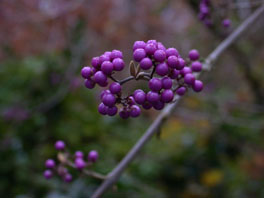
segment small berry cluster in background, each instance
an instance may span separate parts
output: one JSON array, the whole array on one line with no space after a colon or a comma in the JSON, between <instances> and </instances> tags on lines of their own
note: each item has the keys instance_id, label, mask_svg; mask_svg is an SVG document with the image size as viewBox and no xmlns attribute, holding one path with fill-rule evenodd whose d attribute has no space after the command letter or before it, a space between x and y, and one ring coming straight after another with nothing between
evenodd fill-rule
<instances>
[{"instance_id":1,"label":"small berry cluster in background","mask_svg":"<svg viewBox=\"0 0 264 198\"><path fill-rule=\"evenodd\" d=\"M210 0L201 0L199 6L199 18L207 27L211 27L213 24L213 22L211 14L211 4ZM222 19L222 26L225 28L227 28L231 26L231 20L227 18L223 18L225 19Z\"/></svg>"},{"instance_id":2,"label":"small berry cluster in background","mask_svg":"<svg viewBox=\"0 0 264 198\"><path fill-rule=\"evenodd\" d=\"M134 60L130 63L130 76L122 80L116 80L113 75L114 75L116 71L121 71L125 66L122 53L118 50L114 50L111 52L106 52L99 57L94 57L91 62L92 67L86 66L82 68L81 73L82 77L85 78L85 86L91 90L97 84L103 88L109 84L108 80L110 79L115 82L110 83L108 89L102 91L100 96L101 102L98 107L99 114L113 116L119 112L120 117L125 119L129 117L138 117L141 113L141 107L145 109L149 109L153 108L157 110L163 109L166 103L171 103L177 93L180 96L184 95L187 90L191 88L196 92L200 92L203 88L203 83L199 80L195 79L195 73L202 71L202 64L199 60L200 56L198 51L194 49L189 52L189 57L185 60L182 58L177 49L173 48L165 48L163 44L154 40L150 40L146 42L142 41L136 41L133 46L133 56ZM139 89L130 94L126 95L122 94L123 84L132 80L143 80L148 81L149 89L151 90L145 91ZM137 65L133 61L138 63Z\"/></svg>"},{"instance_id":3,"label":"small berry cluster in background","mask_svg":"<svg viewBox=\"0 0 264 198\"><path fill-rule=\"evenodd\" d=\"M89 152L87 156L86 157L82 151L76 151L74 155L72 155L66 151L65 147L66 147L64 142L60 140L55 143L55 149L59 151L58 156L57 154L58 162L57 164L54 159L50 159L46 160L45 165L47 169L45 170L43 175L46 179L50 179L51 178L56 174L60 176L65 182L71 182L72 180L72 175L68 172L68 167L75 169L86 175L101 179L104 179L104 176L90 170L91 166L96 162L98 158L98 154L97 151L93 150Z\"/></svg>"}]
</instances>

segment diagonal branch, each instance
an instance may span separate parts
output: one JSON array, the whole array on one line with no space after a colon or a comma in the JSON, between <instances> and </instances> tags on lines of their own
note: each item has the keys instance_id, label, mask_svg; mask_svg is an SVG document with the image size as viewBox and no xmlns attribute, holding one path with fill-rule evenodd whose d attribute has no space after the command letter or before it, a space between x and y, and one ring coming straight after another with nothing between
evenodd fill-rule
<instances>
[{"instance_id":1,"label":"diagonal branch","mask_svg":"<svg viewBox=\"0 0 264 198\"><path fill-rule=\"evenodd\" d=\"M115 184L121 175L127 167L133 160L137 156L139 152L143 147L151 138L157 131L157 130L172 113L177 105L179 101L180 97L176 95L176 99L175 103L169 104L165 108L153 122L147 130L134 146L131 149L128 153L116 167L108 174L107 178L98 188L94 193L91 198L98 198L102 196L109 188ZM205 70L210 70L212 67L212 63L233 43L238 39L238 37L248 30L251 25L259 18L264 11L264 5L258 9L247 19L228 37L209 55L205 61L204 66ZM199 75L196 76L199 77Z\"/></svg>"}]
</instances>

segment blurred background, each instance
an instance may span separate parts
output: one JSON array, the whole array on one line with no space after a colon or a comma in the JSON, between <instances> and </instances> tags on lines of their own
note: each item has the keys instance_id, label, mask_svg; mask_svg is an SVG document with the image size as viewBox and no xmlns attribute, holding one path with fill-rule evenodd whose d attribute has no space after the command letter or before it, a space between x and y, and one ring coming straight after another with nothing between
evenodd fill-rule
<instances>
[{"instance_id":1,"label":"blurred background","mask_svg":"<svg viewBox=\"0 0 264 198\"><path fill-rule=\"evenodd\" d=\"M123 120L118 117L100 116L97 112L99 89L87 90L84 86L80 74L82 66L89 65L92 57L99 55L108 50L118 49L123 51L127 65L132 58L132 46L134 41L154 39L160 41L167 47L176 47L185 58L190 49L196 48L204 58L231 32L259 6L261 2L246 0L229 1L229 10L224 12L232 21L231 27L227 29L223 28L220 23L224 8L219 5L219 1L212 1L216 9L212 13L214 20L212 28L208 28L198 19L199 1L193 0L161 1L152 0L0 0L0 7L0 181L0 198L78 198L89 197L100 183L97 179L78 176L76 171L70 170L74 178L73 182L66 184L58 176L48 181L43 178L44 165L46 158L56 158L55 141L59 139L65 141L70 151L81 150L87 153L92 149L98 150L100 157L93 170L106 174L111 171L144 132L157 115L157 111L145 111L140 118ZM181 102L174 114L163 127L161 138L153 138L120 178L115 191L108 191L104 197L113 198L125 197L134 198L173 198L264 197L264 150L263 146L264 134L264 74L263 70L264 56L264 20L263 15L246 35L225 52L215 64L214 69L201 77L205 84L205 90L198 94L189 93ZM134 84L132 89L144 86L144 82ZM128 75L127 67L119 76L124 77Z\"/></svg>"}]
</instances>

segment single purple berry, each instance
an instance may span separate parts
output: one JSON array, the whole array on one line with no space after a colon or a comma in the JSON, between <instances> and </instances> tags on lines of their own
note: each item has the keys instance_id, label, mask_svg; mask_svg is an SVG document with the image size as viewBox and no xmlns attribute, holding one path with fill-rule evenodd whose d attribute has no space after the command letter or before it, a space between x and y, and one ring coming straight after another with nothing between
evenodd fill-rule
<instances>
[{"instance_id":1,"label":"single purple berry","mask_svg":"<svg viewBox=\"0 0 264 198\"><path fill-rule=\"evenodd\" d=\"M158 93L151 91L150 91L147 93L147 97L146 97L149 102L154 103L160 100L160 95Z\"/></svg>"},{"instance_id":2,"label":"single purple berry","mask_svg":"<svg viewBox=\"0 0 264 198\"><path fill-rule=\"evenodd\" d=\"M140 48L144 49L146 45L147 44L143 41L135 41L135 42L133 46L133 51L135 51L135 50Z\"/></svg>"},{"instance_id":3,"label":"single purple berry","mask_svg":"<svg viewBox=\"0 0 264 198\"><path fill-rule=\"evenodd\" d=\"M84 168L86 165L85 161L81 158L76 158L74 163L76 168L80 170Z\"/></svg>"},{"instance_id":4,"label":"single purple berry","mask_svg":"<svg viewBox=\"0 0 264 198\"><path fill-rule=\"evenodd\" d=\"M104 61L110 61L110 57L106 55L101 55L99 58L99 62L100 66Z\"/></svg>"},{"instance_id":5,"label":"single purple berry","mask_svg":"<svg viewBox=\"0 0 264 198\"><path fill-rule=\"evenodd\" d=\"M178 58L178 63L176 67L176 69L180 70L184 68L185 64L185 60L181 58Z\"/></svg>"},{"instance_id":6,"label":"single purple berry","mask_svg":"<svg viewBox=\"0 0 264 198\"><path fill-rule=\"evenodd\" d=\"M107 115L112 116L116 115L118 110L119 109L115 106L111 107L108 107L107 110Z\"/></svg>"},{"instance_id":7,"label":"single purple berry","mask_svg":"<svg viewBox=\"0 0 264 198\"><path fill-rule=\"evenodd\" d=\"M111 74L114 68L113 64L109 61L104 61L101 66L101 69L104 74L109 75Z\"/></svg>"},{"instance_id":8,"label":"single purple berry","mask_svg":"<svg viewBox=\"0 0 264 198\"><path fill-rule=\"evenodd\" d=\"M186 90L186 88L182 86L183 87L178 88L176 91L177 94L181 96L183 96L185 94Z\"/></svg>"},{"instance_id":9,"label":"single purple berry","mask_svg":"<svg viewBox=\"0 0 264 198\"><path fill-rule=\"evenodd\" d=\"M128 101L128 103L131 107L131 105L135 105L136 104L135 100L133 96L129 96Z\"/></svg>"},{"instance_id":10,"label":"single purple berry","mask_svg":"<svg viewBox=\"0 0 264 198\"><path fill-rule=\"evenodd\" d=\"M134 60L138 62L139 62L144 58L146 57L146 53L144 49L138 48L140 49L136 49L133 54Z\"/></svg>"},{"instance_id":11,"label":"single purple berry","mask_svg":"<svg viewBox=\"0 0 264 198\"><path fill-rule=\"evenodd\" d=\"M148 39L147 44L154 44L156 47L157 45L158 44L156 40L149 40Z\"/></svg>"},{"instance_id":12,"label":"single purple berry","mask_svg":"<svg viewBox=\"0 0 264 198\"><path fill-rule=\"evenodd\" d=\"M158 78L152 78L149 82L149 87L152 91L157 92L161 90L162 88L162 81Z\"/></svg>"},{"instance_id":13,"label":"single purple berry","mask_svg":"<svg viewBox=\"0 0 264 198\"><path fill-rule=\"evenodd\" d=\"M93 89L95 86L95 82L93 80L89 79L85 79L85 87L89 89Z\"/></svg>"},{"instance_id":14,"label":"single purple berry","mask_svg":"<svg viewBox=\"0 0 264 198\"><path fill-rule=\"evenodd\" d=\"M180 71L175 69L173 69L169 75L169 76L171 79L175 79L179 77Z\"/></svg>"},{"instance_id":15,"label":"single purple berry","mask_svg":"<svg viewBox=\"0 0 264 198\"><path fill-rule=\"evenodd\" d=\"M124 119L125 119L129 118L130 114L129 113L126 109L122 109L119 113L120 117Z\"/></svg>"},{"instance_id":16,"label":"single purple berry","mask_svg":"<svg viewBox=\"0 0 264 198\"><path fill-rule=\"evenodd\" d=\"M107 80L103 82L99 82L98 85L102 87L106 87L108 84L108 79L105 79Z\"/></svg>"},{"instance_id":17,"label":"single purple berry","mask_svg":"<svg viewBox=\"0 0 264 198\"><path fill-rule=\"evenodd\" d=\"M154 54L157 49L157 46L153 43L149 43L145 46L145 50L148 56L149 54L150 56Z\"/></svg>"},{"instance_id":18,"label":"single purple berry","mask_svg":"<svg viewBox=\"0 0 264 198\"><path fill-rule=\"evenodd\" d=\"M65 143L63 141L59 140L55 143L55 149L58 150L64 150L65 148Z\"/></svg>"},{"instance_id":19,"label":"single purple berry","mask_svg":"<svg viewBox=\"0 0 264 198\"><path fill-rule=\"evenodd\" d=\"M93 74L92 68L87 66L85 67L83 67L81 71L81 74L83 78L88 78L92 76Z\"/></svg>"},{"instance_id":20,"label":"single purple berry","mask_svg":"<svg viewBox=\"0 0 264 198\"><path fill-rule=\"evenodd\" d=\"M165 53L166 49L165 47L161 42L157 42L157 46L158 50L163 50Z\"/></svg>"},{"instance_id":21,"label":"single purple berry","mask_svg":"<svg viewBox=\"0 0 264 198\"><path fill-rule=\"evenodd\" d=\"M109 57L110 58L112 57L110 57L112 52L108 51L106 51L106 53L105 51L103 55L105 55Z\"/></svg>"},{"instance_id":22,"label":"single purple berry","mask_svg":"<svg viewBox=\"0 0 264 198\"><path fill-rule=\"evenodd\" d=\"M136 92L135 90L134 95L134 97L135 101L139 104L143 104L145 102L146 98L146 93L145 95L144 91L138 91Z\"/></svg>"},{"instance_id":23,"label":"single purple berry","mask_svg":"<svg viewBox=\"0 0 264 198\"><path fill-rule=\"evenodd\" d=\"M141 110L137 105L133 105L131 106L130 115L132 117L138 117L140 115L141 111Z\"/></svg>"},{"instance_id":24,"label":"single purple berry","mask_svg":"<svg viewBox=\"0 0 264 198\"><path fill-rule=\"evenodd\" d=\"M119 71L123 70L125 66L125 65L124 61L120 58L116 58L112 61L114 69L114 70Z\"/></svg>"},{"instance_id":25,"label":"single purple berry","mask_svg":"<svg viewBox=\"0 0 264 198\"><path fill-rule=\"evenodd\" d=\"M115 106L114 105L116 101L116 99L114 95L112 94L105 94L102 99L102 101L104 104L105 105L109 107Z\"/></svg>"},{"instance_id":26,"label":"single purple berry","mask_svg":"<svg viewBox=\"0 0 264 198\"><path fill-rule=\"evenodd\" d=\"M154 109L159 110L163 109L165 105L164 102L160 101L158 101L153 104Z\"/></svg>"},{"instance_id":27,"label":"single purple berry","mask_svg":"<svg viewBox=\"0 0 264 198\"><path fill-rule=\"evenodd\" d=\"M167 77L164 77L162 80L162 88L166 89L170 89L172 86L172 82L171 78Z\"/></svg>"},{"instance_id":28,"label":"single purple berry","mask_svg":"<svg viewBox=\"0 0 264 198\"><path fill-rule=\"evenodd\" d=\"M194 61L198 60L200 55L199 54L198 50L194 49L192 49L191 51L190 49L189 56L190 60Z\"/></svg>"},{"instance_id":29,"label":"single purple berry","mask_svg":"<svg viewBox=\"0 0 264 198\"><path fill-rule=\"evenodd\" d=\"M92 57L91 65L96 69L100 69L100 58L98 57L94 57L93 59Z\"/></svg>"},{"instance_id":30,"label":"single purple berry","mask_svg":"<svg viewBox=\"0 0 264 198\"><path fill-rule=\"evenodd\" d=\"M184 82L189 85L192 85L193 84L195 80L195 76L193 74L189 73L185 75L184 78Z\"/></svg>"},{"instance_id":31,"label":"single purple berry","mask_svg":"<svg viewBox=\"0 0 264 198\"><path fill-rule=\"evenodd\" d=\"M167 63L170 68L177 68L179 64L178 58L176 56L172 55L173 56L169 56L167 62Z\"/></svg>"},{"instance_id":32,"label":"single purple berry","mask_svg":"<svg viewBox=\"0 0 264 198\"><path fill-rule=\"evenodd\" d=\"M63 178L64 181L68 183L72 181L72 175L68 173L66 174L65 175Z\"/></svg>"},{"instance_id":33,"label":"single purple berry","mask_svg":"<svg viewBox=\"0 0 264 198\"><path fill-rule=\"evenodd\" d=\"M202 91L203 87L203 83L199 80L195 80L192 87L194 88L192 89L196 92L198 92Z\"/></svg>"},{"instance_id":34,"label":"single purple berry","mask_svg":"<svg viewBox=\"0 0 264 198\"><path fill-rule=\"evenodd\" d=\"M152 104L150 102L146 101L142 104L142 107L147 110L152 108Z\"/></svg>"},{"instance_id":35,"label":"single purple berry","mask_svg":"<svg viewBox=\"0 0 264 198\"><path fill-rule=\"evenodd\" d=\"M156 50L154 54L154 58L156 61L161 63L165 61L166 57L166 54L164 50Z\"/></svg>"},{"instance_id":36,"label":"single purple berry","mask_svg":"<svg viewBox=\"0 0 264 198\"><path fill-rule=\"evenodd\" d=\"M146 57L147 58L143 58L140 62L140 66L143 70L147 70L151 68L152 66L152 62L150 58Z\"/></svg>"},{"instance_id":37,"label":"single purple berry","mask_svg":"<svg viewBox=\"0 0 264 198\"><path fill-rule=\"evenodd\" d=\"M191 67L192 71L196 72L200 72L202 69L202 63L198 61L196 61L192 63Z\"/></svg>"},{"instance_id":38,"label":"single purple berry","mask_svg":"<svg viewBox=\"0 0 264 198\"><path fill-rule=\"evenodd\" d=\"M165 103L168 103L172 101L174 97L174 95L173 91L169 89L165 89L161 94L161 101Z\"/></svg>"},{"instance_id":39,"label":"single purple berry","mask_svg":"<svg viewBox=\"0 0 264 198\"><path fill-rule=\"evenodd\" d=\"M167 58L171 56L174 56L178 57L179 56L179 52L174 48L169 48L166 50L166 54Z\"/></svg>"},{"instance_id":40,"label":"single purple berry","mask_svg":"<svg viewBox=\"0 0 264 198\"><path fill-rule=\"evenodd\" d=\"M97 161L99 156L97 151L95 150L93 150L89 152L88 157L88 161L95 162Z\"/></svg>"},{"instance_id":41,"label":"single purple berry","mask_svg":"<svg viewBox=\"0 0 264 198\"><path fill-rule=\"evenodd\" d=\"M117 94L121 92L121 85L119 83L115 82L111 83L111 84L109 88L110 92L113 94Z\"/></svg>"},{"instance_id":42,"label":"single purple berry","mask_svg":"<svg viewBox=\"0 0 264 198\"><path fill-rule=\"evenodd\" d=\"M82 151L76 151L75 154L75 158L83 158L84 155Z\"/></svg>"},{"instance_id":43,"label":"single purple berry","mask_svg":"<svg viewBox=\"0 0 264 198\"><path fill-rule=\"evenodd\" d=\"M50 170L45 170L43 174L46 179L48 179L52 178L53 174L54 173Z\"/></svg>"},{"instance_id":44,"label":"single purple berry","mask_svg":"<svg viewBox=\"0 0 264 198\"><path fill-rule=\"evenodd\" d=\"M94 75L94 81L100 85L101 85L107 81L107 76L101 71L97 71Z\"/></svg>"},{"instance_id":45,"label":"single purple berry","mask_svg":"<svg viewBox=\"0 0 264 198\"><path fill-rule=\"evenodd\" d=\"M110 90L102 90L100 94L100 99L102 100L104 95L107 94L111 93Z\"/></svg>"},{"instance_id":46,"label":"single purple berry","mask_svg":"<svg viewBox=\"0 0 264 198\"><path fill-rule=\"evenodd\" d=\"M103 115L106 115L107 113L107 111L108 107L102 103L100 103L98 107L98 112Z\"/></svg>"},{"instance_id":47,"label":"single purple berry","mask_svg":"<svg viewBox=\"0 0 264 198\"><path fill-rule=\"evenodd\" d=\"M224 19L222 22L223 27L227 28L230 27L231 24L231 20L229 19Z\"/></svg>"},{"instance_id":48,"label":"single purple berry","mask_svg":"<svg viewBox=\"0 0 264 198\"><path fill-rule=\"evenodd\" d=\"M122 60L123 56L123 55L121 51L117 50L113 50L111 53L110 57L111 59L112 60L116 58L121 58Z\"/></svg>"},{"instance_id":49,"label":"single purple berry","mask_svg":"<svg viewBox=\"0 0 264 198\"><path fill-rule=\"evenodd\" d=\"M187 67L184 67L180 72L180 74L184 76L189 73L193 73L192 72L191 68Z\"/></svg>"},{"instance_id":50,"label":"single purple berry","mask_svg":"<svg viewBox=\"0 0 264 198\"><path fill-rule=\"evenodd\" d=\"M47 160L46 160L45 164L46 168L47 168L51 169L55 167L55 161L53 159L49 159Z\"/></svg>"},{"instance_id":51,"label":"single purple berry","mask_svg":"<svg viewBox=\"0 0 264 198\"><path fill-rule=\"evenodd\" d=\"M164 76L168 74L169 70L167 63L164 62L159 64L156 66L156 73L161 76Z\"/></svg>"}]
</instances>

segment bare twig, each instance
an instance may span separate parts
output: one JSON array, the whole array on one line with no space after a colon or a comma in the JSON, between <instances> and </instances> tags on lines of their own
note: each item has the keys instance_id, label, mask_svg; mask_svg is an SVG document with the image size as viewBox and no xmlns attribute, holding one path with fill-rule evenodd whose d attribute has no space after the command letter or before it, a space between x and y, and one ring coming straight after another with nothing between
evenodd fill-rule
<instances>
[{"instance_id":1,"label":"bare twig","mask_svg":"<svg viewBox=\"0 0 264 198\"><path fill-rule=\"evenodd\" d=\"M158 116L143 135L116 167L108 174L107 178L99 187L94 193L91 198L98 198L102 196L104 192L110 188L116 182L132 160L137 156L139 152L143 147L151 138L157 131L157 128L159 128L167 118L171 115L178 103L180 98L179 96L176 96L176 103L168 104L162 112ZM261 15L264 11L264 5L258 9L247 19L228 37L211 53L205 61L204 68L209 71L212 67L212 63L233 43L245 32L250 29L249 28Z\"/></svg>"}]
</instances>

